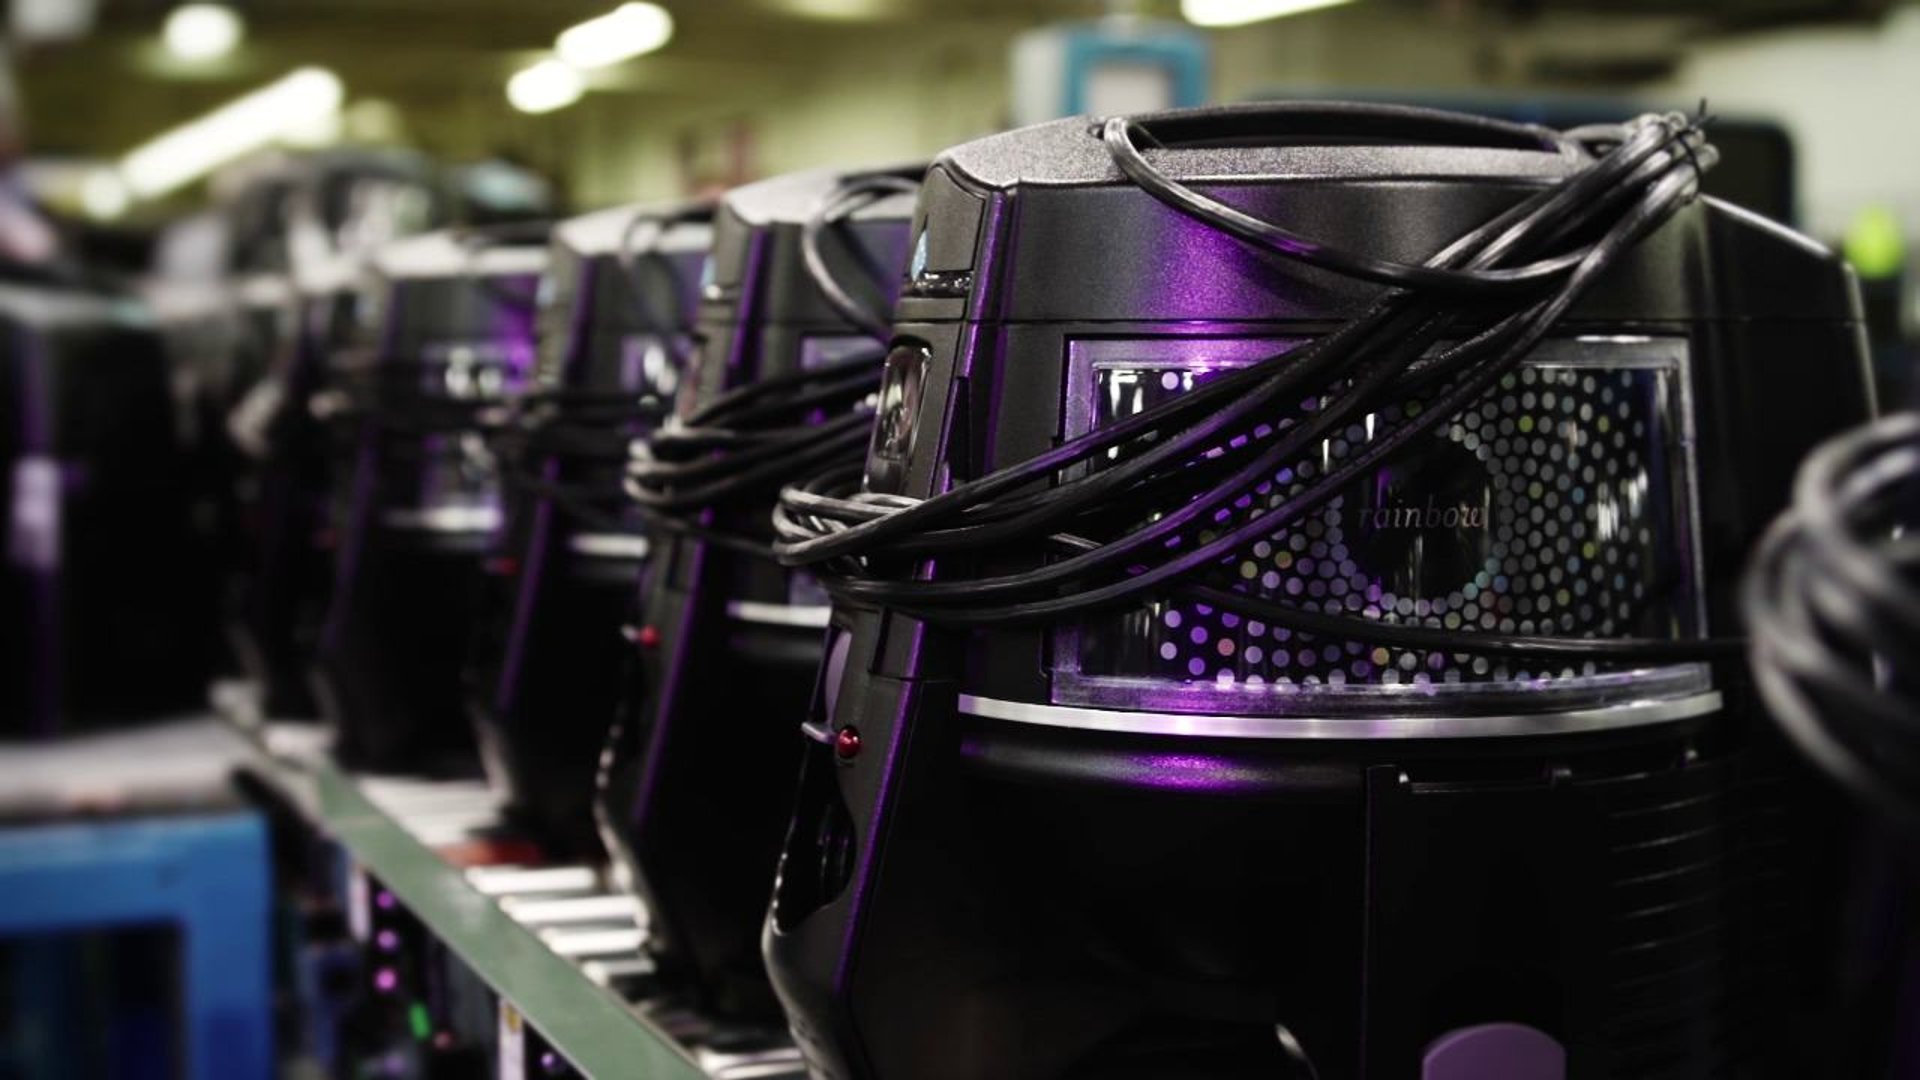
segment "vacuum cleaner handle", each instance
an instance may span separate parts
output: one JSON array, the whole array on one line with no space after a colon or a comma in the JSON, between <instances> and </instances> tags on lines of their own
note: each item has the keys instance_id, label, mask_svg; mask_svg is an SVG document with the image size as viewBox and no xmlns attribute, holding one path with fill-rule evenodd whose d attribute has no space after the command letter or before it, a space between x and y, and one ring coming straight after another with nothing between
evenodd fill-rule
<instances>
[{"instance_id":1,"label":"vacuum cleaner handle","mask_svg":"<svg viewBox=\"0 0 1920 1080\"><path fill-rule=\"evenodd\" d=\"M1340 144L1372 141L1568 153L1573 145L1554 129L1437 109L1376 103L1317 101L1258 102L1143 114L1132 118L1135 127L1150 141L1166 147L1224 144L1244 146L1304 144L1321 137L1337 138Z\"/></svg>"}]
</instances>

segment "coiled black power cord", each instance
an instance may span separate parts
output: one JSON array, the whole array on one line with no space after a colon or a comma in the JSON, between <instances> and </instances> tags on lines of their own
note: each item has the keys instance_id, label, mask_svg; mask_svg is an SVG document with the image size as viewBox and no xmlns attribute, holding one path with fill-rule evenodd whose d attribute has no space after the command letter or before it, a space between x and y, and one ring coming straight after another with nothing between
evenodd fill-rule
<instances>
[{"instance_id":1,"label":"coiled black power cord","mask_svg":"<svg viewBox=\"0 0 1920 1080\"><path fill-rule=\"evenodd\" d=\"M1140 149L1140 125L1121 117L1105 121L1098 134L1126 177L1175 210L1279 256L1387 287L1364 313L1314 341L1236 371L1026 461L922 500L857 490L858 470L840 468L783 490L774 519L780 561L814 571L837 598L954 625L1050 622L1175 594L1303 632L1414 648L1616 661L1668 662L1728 654L1739 643L1707 640L1553 638L1455 631L1306 610L1196 583L1239 550L1290 526L1472 403L1520 363L1603 272L1698 193L1700 175L1717 160L1696 119L1671 113L1563 135L1524 129L1590 160L1579 172L1522 200L1418 266L1373 259L1301 237L1193 190L1157 168ZM1231 507L1307 450L1356 419L1398 402L1420 403L1417 415L1377 438L1284 503L1197 544L1181 539L1205 522L1227 520ZM1012 574L977 573L973 567L1028 558L1036 548L1055 552L1054 560ZM1404 125L1434 122L1427 111L1358 106ZM1322 403L1296 424L1272 424L1307 397ZM915 561L948 555L933 580L920 573ZM1114 507L1130 507L1129 521L1114 524Z\"/></svg>"},{"instance_id":2,"label":"coiled black power cord","mask_svg":"<svg viewBox=\"0 0 1920 1080\"><path fill-rule=\"evenodd\" d=\"M671 402L662 397L630 389L544 388L519 395L494 431L493 446L505 482L517 491L544 500L592 530L612 532L625 530L621 469L635 435L650 429L669 416ZM674 305L684 291L679 269L660 245L674 226L707 218L711 208L693 204L672 211L636 211L622 231L615 258L640 328L655 337L676 371L685 371L686 338ZM644 266L658 267L669 287L658 290L646 286ZM579 470L581 476L564 481L551 474L562 464Z\"/></svg>"},{"instance_id":3,"label":"coiled black power cord","mask_svg":"<svg viewBox=\"0 0 1920 1080\"><path fill-rule=\"evenodd\" d=\"M1764 537L1744 585L1743 600L1756 682L1772 716L1804 753L1842 785L1904 826L1920 826L1920 539L1911 531L1920 521L1920 414L1900 413L1829 441L1808 458L1797 478L1792 504Z\"/></svg>"},{"instance_id":4,"label":"coiled black power cord","mask_svg":"<svg viewBox=\"0 0 1920 1080\"><path fill-rule=\"evenodd\" d=\"M890 324L887 315L863 304L833 275L821 248L826 234L861 209L891 196L915 192L918 184L899 176L882 174L849 179L822 198L801 230L801 252L809 277L836 312L878 343L872 348L824 366L761 379L721 395L685 416L672 418L649 437L633 442L625 489L651 527L687 535L755 556L771 557L765 533L739 523L756 518L785 485L817 471L860 461L867 444ZM877 280L893 269L868 266Z\"/></svg>"}]
</instances>

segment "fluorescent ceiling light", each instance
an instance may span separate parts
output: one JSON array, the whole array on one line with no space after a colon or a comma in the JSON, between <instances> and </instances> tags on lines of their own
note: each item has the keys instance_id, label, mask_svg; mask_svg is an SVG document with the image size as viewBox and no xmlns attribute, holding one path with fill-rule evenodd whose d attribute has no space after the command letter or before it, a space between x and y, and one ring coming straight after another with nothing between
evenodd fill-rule
<instances>
[{"instance_id":1,"label":"fluorescent ceiling light","mask_svg":"<svg viewBox=\"0 0 1920 1080\"><path fill-rule=\"evenodd\" d=\"M111 220L120 217L129 208L131 197L126 185L115 169L102 167L90 171L81 182L79 193L82 207L89 216L96 220Z\"/></svg>"},{"instance_id":2,"label":"fluorescent ceiling light","mask_svg":"<svg viewBox=\"0 0 1920 1080\"><path fill-rule=\"evenodd\" d=\"M575 68L588 69L610 65L657 50L670 40L674 26L671 15L659 5L648 2L631 2L623 4L611 12L564 30L556 39L555 50L561 60Z\"/></svg>"},{"instance_id":3,"label":"fluorescent ceiling light","mask_svg":"<svg viewBox=\"0 0 1920 1080\"><path fill-rule=\"evenodd\" d=\"M1182 15L1191 23L1201 26L1218 27L1239 25L1343 5L1353 0L1181 0Z\"/></svg>"},{"instance_id":4,"label":"fluorescent ceiling light","mask_svg":"<svg viewBox=\"0 0 1920 1080\"><path fill-rule=\"evenodd\" d=\"M841 21L873 20L884 17L889 9L886 0L782 0L780 5L784 10L801 17Z\"/></svg>"},{"instance_id":5,"label":"fluorescent ceiling light","mask_svg":"<svg viewBox=\"0 0 1920 1080\"><path fill-rule=\"evenodd\" d=\"M5 21L5 32L12 47L80 41L94 30L97 12L97 0L12 0Z\"/></svg>"},{"instance_id":6,"label":"fluorescent ceiling light","mask_svg":"<svg viewBox=\"0 0 1920 1080\"><path fill-rule=\"evenodd\" d=\"M337 76L323 68L301 68L277 81L160 136L128 153L121 163L121 174L132 194L141 198L151 198L171 192L246 154L274 143L288 132L298 131L340 109L345 90Z\"/></svg>"},{"instance_id":7,"label":"fluorescent ceiling light","mask_svg":"<svg viewBox=\"0 0 1920 1080\"><path fill-rule=\"evenodd\" d=\"M527 113L545 113L571 105L581 97L585 88L583 78L577 70L561 60L545 59L513 75L508 81L506 89L507 97L514 108Z\"/></svg>"},{"instance_id":8,"label":"fluorescent ceiling light","mask_svg":"<svg viewBox=\"0 0 1920 1080\"><path fill-rule=\"evenodd\" d=\"M168 50L178 58L192 62L210 61L226 55L237 46L244 33L244 26L240 17L232 8L216 3L186 3L174 9L164 23L163 38Z\"/></svg>"}]
</instances>

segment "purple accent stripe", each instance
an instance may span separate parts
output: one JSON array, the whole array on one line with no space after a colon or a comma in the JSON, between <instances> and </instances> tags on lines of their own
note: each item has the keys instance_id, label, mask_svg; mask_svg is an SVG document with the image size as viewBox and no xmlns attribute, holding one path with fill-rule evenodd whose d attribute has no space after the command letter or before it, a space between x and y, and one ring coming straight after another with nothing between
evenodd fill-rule
<instances>
[{"instance_id":1,"label":"purple accent stripe","mask_svg":"<svg viewBox=\"0 0 1920 1080\"><path fill-rule=\"evenodd\" d=\"M549 559L557 556L549 545L554 522L554 508L551 500L542 496L535 500L523 568L494 697L495 716L505 718L514 707L531 642L533 617L539 602L541 582ZM584 363L593 295L597 288L595 263L587 262L580 271L569 316L567 352L556 375L559 385L569 385ZM550 459L542 465L541 479L551 486L559 480L560 462Z\"/></svg>"},{"instance_id":2,"label":"purple accent stripe","mask_svg":"<svg viewBox=\"0 0 1920 1080\"><path fill-rule=\"evenodd\" d=\"M687 667L686 648L698 612L700 594L697 588L679 607L673 633L669 636L662 630L663 641L671 641L671 652L661 657L659 686L644 688L653 693L653 715L639 786L630 813L631 826L637 833L645 830L665 753L664 742L673 725L672 714L678 699L678 692ZM661 558L653 560L641 579L642 615L649 609L644 599L654 590L649 587L654 574L670 574L674 553L665 553ZM690 544L688 580L699 583L708 558L708 544L683 538L680 543Z\"/></svg>"},{"instance_id":3,"label":"purple accent stripe","mask_svg":"<svg viewBox=\"0 0 1920 1080\"><path fill-rule=\"evenodd\" d=\"M677 626L669 637L664 627L655 626L671 644L671 652L661 655L659 686L644 688L652 699L652 724L630 820L635 831L644 830L664 756L663 741L673 722L673 712L687 664L685 645L703 605L714 609L714 617L724 617L724 597L715 595L707 576L710 548L704 541L685 536L671 541L672 549L650 560L649 570L640 577L639 608L644 618L649 606L646 600L656 591L649 586L655 574L672 574L679 549L688 551L685 579L690 588L677 615ZM719 387L722 391L740 384L754 374L744 370L750 335L742 331L757 321L750 317L758 305L771 241L766 230L755 229L750 236L742 275L741 292L734 308L736 324ZM699 407L699 372L692 372L697 384L688 399ZM712 525L712 510L702 511L699 525ZM704 357L702 366L712 361Z\"/></svg>"},{"instance_id":4,"label":"purple accent stripe","mask_svg":"<svg viewBox=\"0 0 1920 1080\"><path fill-rule=\"evenodd\" d=\"M315 660L321 662L338 649L353 600L353 583L358 575L358 566L373 512L373 492L377 462L375 451L375 433L364 427L359 436L346 512L337 540L333 588L315 650ZM404 294L392 281L377 283L374 287L386 290L388 306L384 313L375 363L384 363L393 353L399 333Z\"/></svg>"},{"instance_id":5,"label":"purple accent stripe","mask_svg":"<svg viewBox=\"0 0 1920 1080\"><path fill-rule=\"evenodd\" d=\"M499 680L496 686L494 705L497 716L505 717L513 707L532 637L532 621L539 602L540 587L548 559L556 555L548 549L553 520L553 506L551 500L539 497L535 502L522 571ZM558 462L548 461L543 467L541 475L544 482L551 484L558 480Z\"/></svg>"},{"instance_id":6,"label":"purple accent stripe","mask_svg":"<svg viewBox=\"0 0 1920 1080\"><path fill-rule=\"evenodd\" d=\"M61 592L61 559L57 557L40 565L22 568L28 581L25 618L29 627L27 671L28 688L26 706L31 729L45 737L57 731L64 706ZM20 457L51 456L54 401L45 339L23 327L15 327L14 339L20 362ZM55 496L64 503L64 490Z\"/></svg>"},{"instance_id":7,"label":"purple accent stripe","mask_svg":"<svg viewBox=\"0 0 1920 1080\"><path fill-rule=\"evenodd\" d=\"M871 889L878 880L887 842L881 823L891 820L893 804L898 795L904 766L913 741L912 718L924 708L924 684L918 683L926 667L929 628L923 623L893 615L889 633L908 633L911 646L899 678L915 685L915 692L902 695L897 713L889 719L891 734L866 829L857 846L857 864L845 901L841 943L833 983L836 995L845 995L859 956L858 939L867 922L862 915ZM997 268L1005 262L995 254L1010 242L1015 223L1000 200L990 200L974 265L987 268L976 280L969 306L976 327L995 298L999 287ZM958 352L969 361L980 346L977 327ZM952 486L950 474L943 473L929 478L930 489L946 490ZM937 565L929 562L929 579L938 579ZM949 686L944 691L958 695L957 687ZM955 370L956 378L969 372Z\"/></svg>"}]
</instances>

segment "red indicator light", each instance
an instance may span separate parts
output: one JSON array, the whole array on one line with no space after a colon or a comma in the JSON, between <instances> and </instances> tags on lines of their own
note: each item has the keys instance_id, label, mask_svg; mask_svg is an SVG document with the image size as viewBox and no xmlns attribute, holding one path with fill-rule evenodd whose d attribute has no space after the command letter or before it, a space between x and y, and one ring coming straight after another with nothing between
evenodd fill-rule
<instances>
[{"instance_id":1,"label":"red indicator light","mask_svg":"<svg viewBox=\"0 0 1920 1080\"><path fill-rule=\"evenodd\" d=\"M834 749L836 756L842 760L851 760L859 754L861 747L861 737L856 728L848 726L838 730L834 738Z\"/></svg>"}]
</instances>

